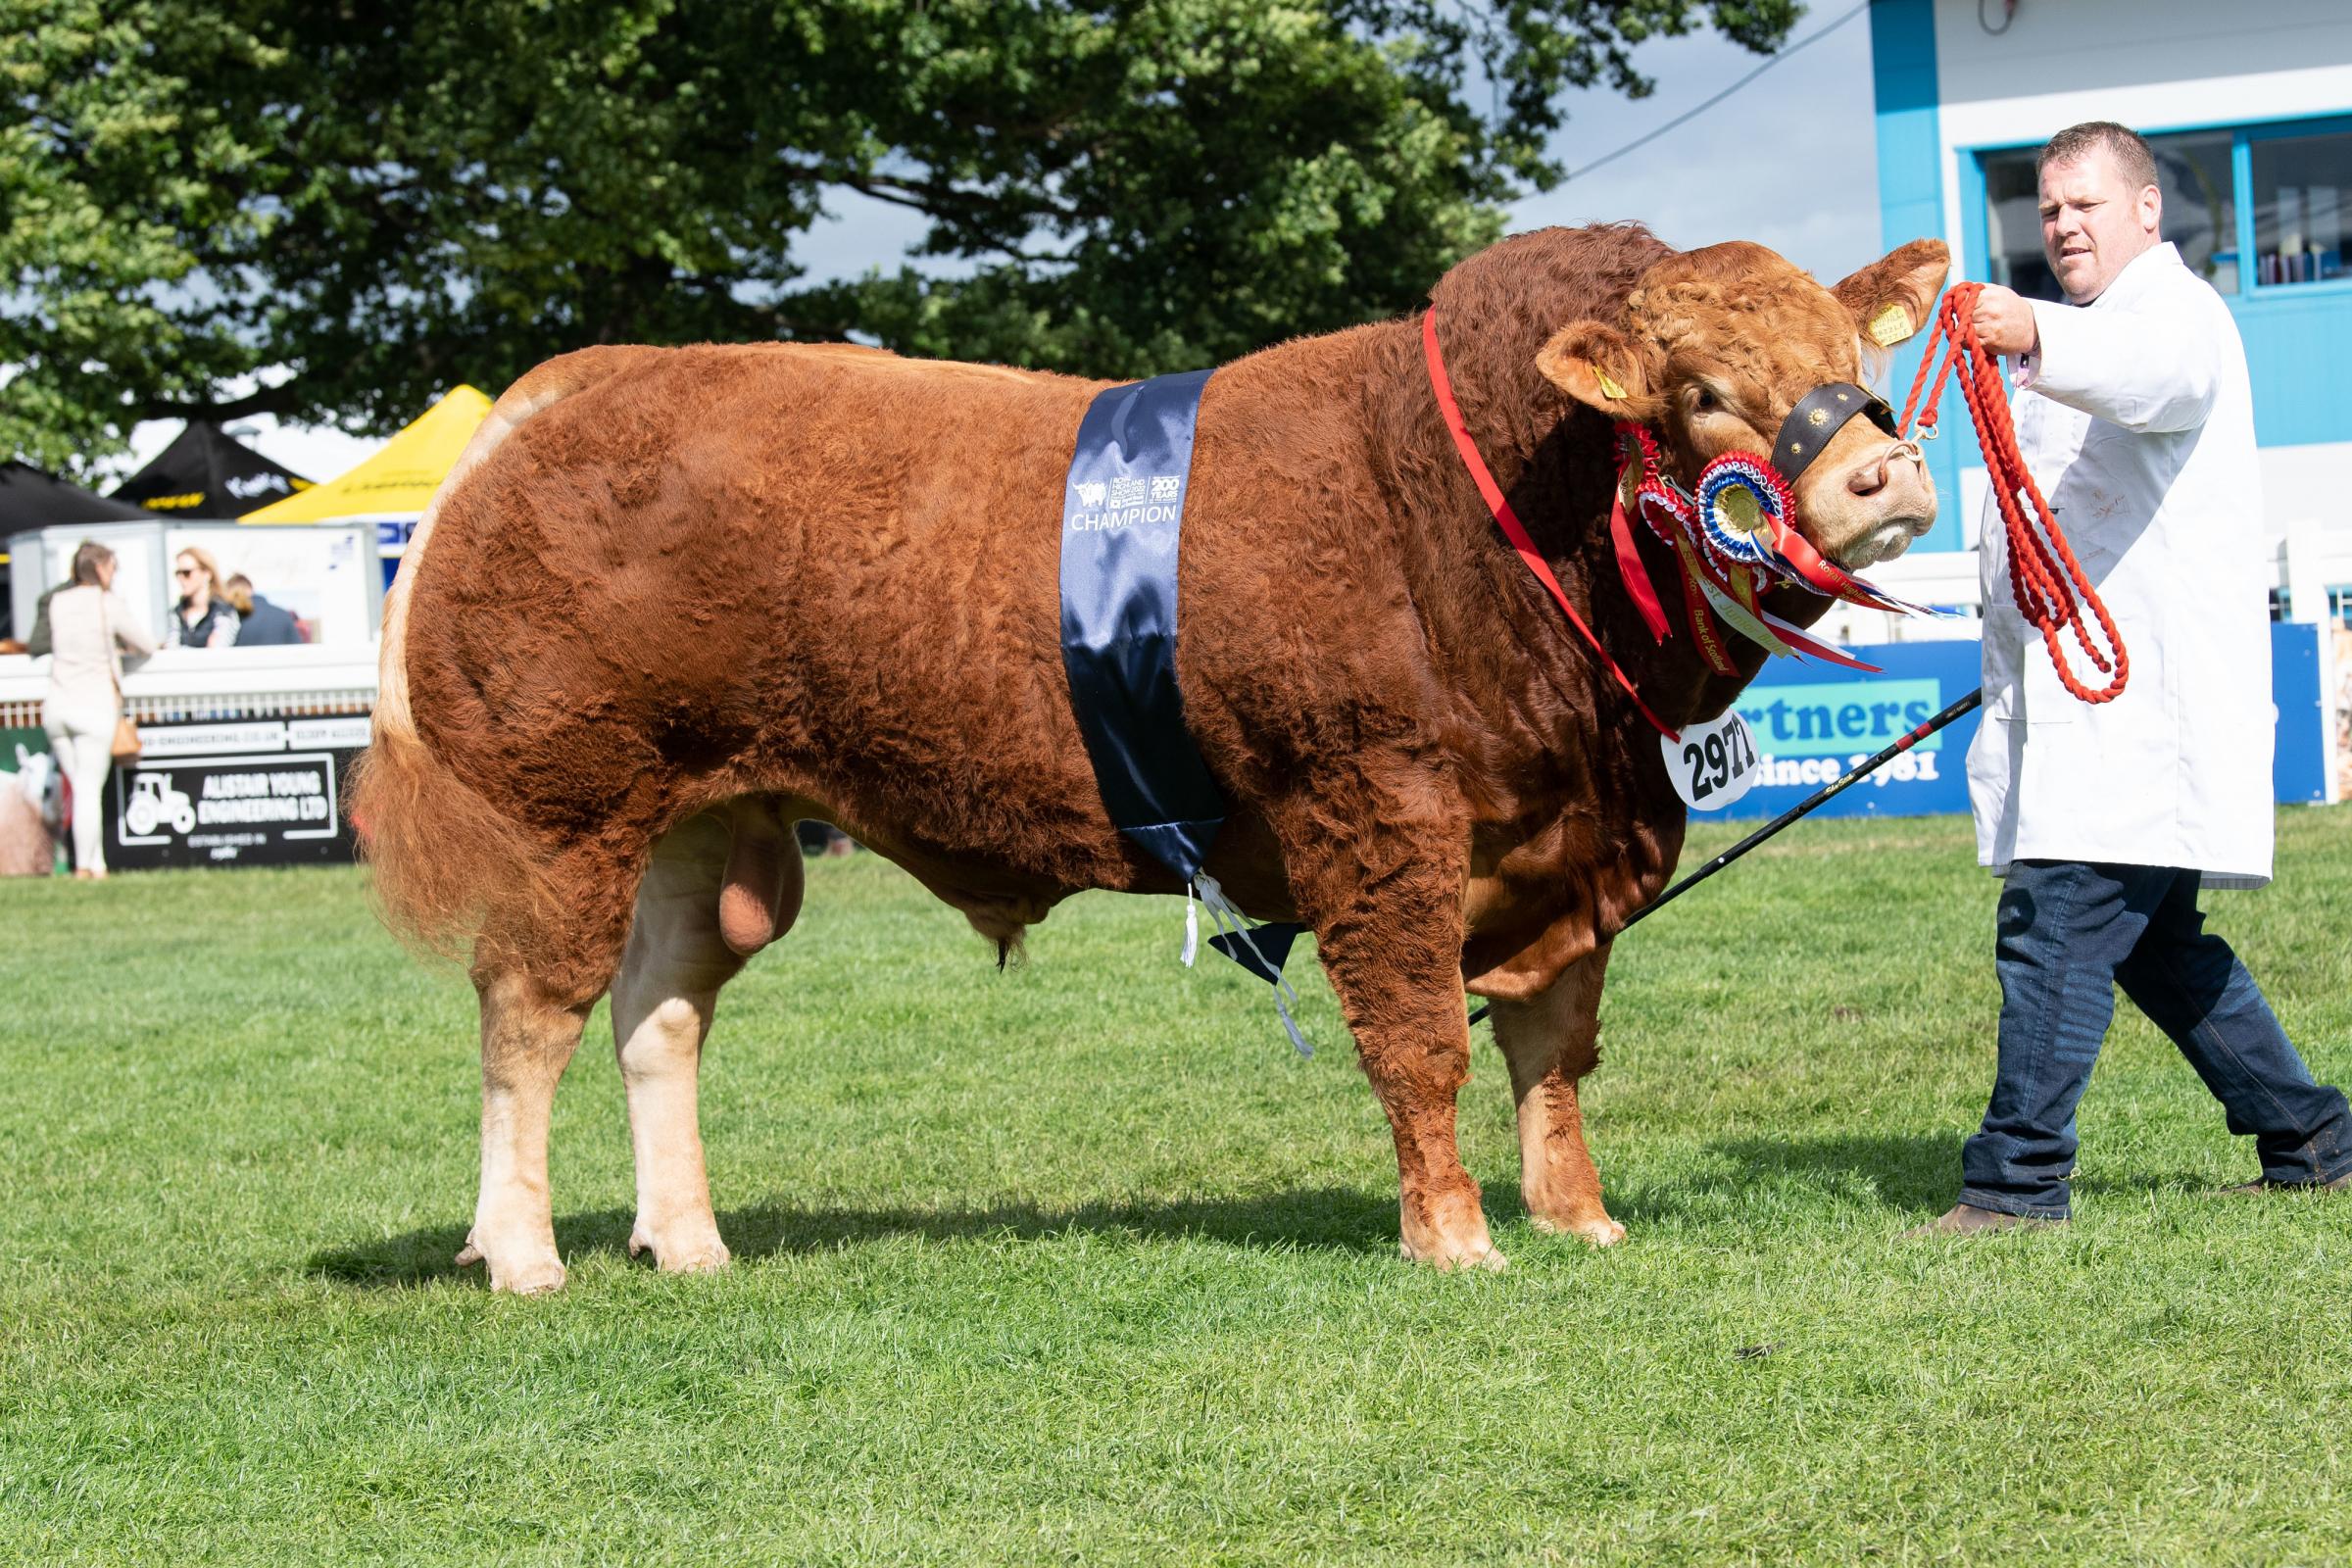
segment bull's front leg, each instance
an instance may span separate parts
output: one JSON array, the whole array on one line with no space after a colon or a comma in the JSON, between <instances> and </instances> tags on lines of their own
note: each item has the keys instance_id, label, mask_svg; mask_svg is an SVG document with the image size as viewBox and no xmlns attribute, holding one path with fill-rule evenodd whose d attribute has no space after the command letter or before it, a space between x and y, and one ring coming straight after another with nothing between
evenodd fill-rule
<instances>
[{"instance_id":1,"label":"bull's front leg","mask_svg":"<svg viewBox=\"0 0 2352 1568\"><path fill-rule=\"evenodd\" d=\"M1469 1036L1461 978L1463 832L1445 822L1419 832L1378 812L1353 818L1381 825L1379 835L1326 848L1320 873L1297 879L1307 884L1301 901L1315 928L1320 956L1357 1044L1361 1064L1390 1120L1399 1167L1401 1250L1404 1258L1446 1268L1502 1269L1505 1259L1491 1242L1477 1184L1461 1163L1456 1141L1456 1096L1469 1077Z\"/></svg>"},{"instance_id":2,"label":"bull's front leg","mask_svg":"<svg viewBox=\"0 0 2352 1568\"><path fill-rule=\"evenodd\" d=\"M1579 1236L1593 1246L1607 1246L1623 1239L1626 1231L1603 1208L1599 1176L1584 1139L1578 1084L1598 1062L1598 1006L1610 947L1606 943L1566 970L1547 991L1527 1002L1494 1002L1492 1014L1496 1043L1508 1064L1514 1092L1522 1158L1522 1191L1528 1213L1537 1228Z\"/></svg>"}]
</instances>

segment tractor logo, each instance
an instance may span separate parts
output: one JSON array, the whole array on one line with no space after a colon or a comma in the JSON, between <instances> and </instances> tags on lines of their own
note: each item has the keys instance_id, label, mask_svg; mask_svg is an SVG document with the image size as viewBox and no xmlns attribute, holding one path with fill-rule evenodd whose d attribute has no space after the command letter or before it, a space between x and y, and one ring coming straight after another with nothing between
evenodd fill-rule
<instances>
[{"instance_id":1,"label":"tractor logo","mask_svg":"<svg viewBox=\"0 0 2352 1568\"><path fill-rule=\"evenodd\" d=\"M124 822L133 834L144 837L154 834L158 826L168 822L175 833L185 836L196 826L196 810L188 794L172 787L172 773L142 771L134 776L132 793L124 808Z\"/></svg>"}]
</instances>

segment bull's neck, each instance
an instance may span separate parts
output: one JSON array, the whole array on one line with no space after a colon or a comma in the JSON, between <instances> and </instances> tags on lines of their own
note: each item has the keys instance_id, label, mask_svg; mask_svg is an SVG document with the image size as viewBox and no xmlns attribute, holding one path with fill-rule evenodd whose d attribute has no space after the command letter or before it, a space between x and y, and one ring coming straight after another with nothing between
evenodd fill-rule
<instances>
[{"instance_id":1,"label":"bull's neck","mask_svg":"<svg viewBox=\"0 0 2352 1568\"><path fill-rule=\"evenodd\" d=\"M1406 552L1429 643L1439 658L1475 665L1516 664L1535 679L1447 683L1452 690L1508 691L1512 710L1476 715L1489 729L1480 749L1516 773L1556 762L1572 782L1588 774L1579 760L1604 733L1649 750L1655 731L1504 538L1451 441L1432 391L1417 319L1384 326L1373 339L1376 455L1394 502L1413 526L1420 548ZM1500 490L1588 625L1659 718L1675 728L1721 713L1761 666L1764 652L1737 636L1726 639L1739 666L1734 677L1713 674L1690 634L1675 557L1643 527L1636 526L1637 547L1667 610L1671 630L1663 644L1654 640L1623 584L1608 526L1618 458L1610 421L1560 393L1535 368L1544 333L1527 321L1493 323L1493 329L1526 341L1473 342L1483 323L1440 316L1449 378L1467 428ZM1773 609L1800 622L1819 614L1824 602L1799 594Z\"/></svg>"}]
</instances>

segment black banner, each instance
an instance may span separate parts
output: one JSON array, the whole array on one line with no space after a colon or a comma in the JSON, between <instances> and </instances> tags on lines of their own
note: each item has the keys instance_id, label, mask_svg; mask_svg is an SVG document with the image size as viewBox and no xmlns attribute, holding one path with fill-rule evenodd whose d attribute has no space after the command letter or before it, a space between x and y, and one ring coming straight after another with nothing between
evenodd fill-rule
<instances>
[{"instance_id":1,"label":"black banner","mask_svg":"<svg viewBox=\"0 0 2352 1568\"><path fill-rule=\"evenodd\" d=\"M368 718L359 715L141 724L142 755L111 774L106 803L106 843L109 867L123 869L349 862L355 858L349 825L342 816L339 794L344 772L368 737Z\"/></svg>"}]
</instances>

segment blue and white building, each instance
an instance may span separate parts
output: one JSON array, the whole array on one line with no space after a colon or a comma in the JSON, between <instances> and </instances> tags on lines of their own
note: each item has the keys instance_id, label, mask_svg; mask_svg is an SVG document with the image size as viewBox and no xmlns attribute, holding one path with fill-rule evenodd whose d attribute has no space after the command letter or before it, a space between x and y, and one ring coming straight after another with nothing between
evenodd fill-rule
<instances>
[{"instance_id":1,"label":"blue and white building","mask_svg":"<svg viewBox=\"0 0 2352 1568\"><path fill-rule=\"evenodd\" d=\"M2272 0L2243 8L2186 0L1872 0L1871 13L1880 199L1886 244L1936 235L1952 248L1953 277L1996 282L2047 298L2059 297L2041 256L2033 162L2036 148L2057 130L2086 120L2116 120L2148 137L2160 163L2166 237L2230 302L2248 353L2263 464L2264 528L2276 547L2296 536L2299 575L2321 572L2328 589L2352 586L2352 574L2316 564L2310 543L2352 567L2352 5L2343 0ZM1920 552L1970 549L1985 493L1982 461L1955 389L1944 398L1946 437L1930 450L1945 511ZM1918 365L1918 339L1892 373L1897 403ZM2298 618L2317 619L2312 604L2297 603Z\"/></svg>"}]
</instances>

